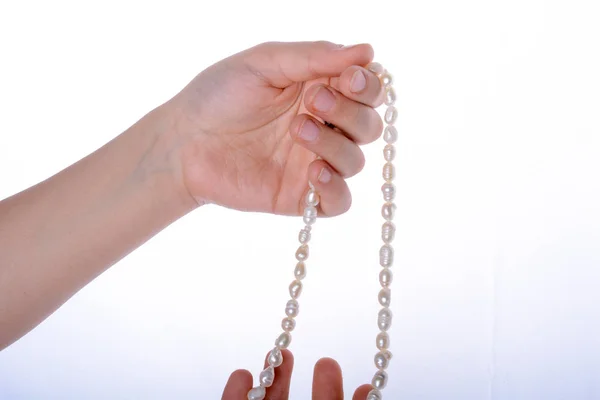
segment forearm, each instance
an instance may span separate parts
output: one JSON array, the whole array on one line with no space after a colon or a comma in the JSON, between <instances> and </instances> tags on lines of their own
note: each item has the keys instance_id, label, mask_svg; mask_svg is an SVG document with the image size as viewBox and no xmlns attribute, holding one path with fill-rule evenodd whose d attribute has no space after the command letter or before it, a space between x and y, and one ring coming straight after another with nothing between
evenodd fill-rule
<instances>
[{"instance_id":1,"label":"forearm","mask_svg":"<svg viewBox=\"0 0 600 400\"><path fill-rule=\"evenodd\" d=\"M175 157L168 147L169 121L162 118L159 111L155 110L126 131L93 153L43 182L0 202L0 349L9 345L33 328L58 308L75 293L101 273L171 223L195 208L197 204L178 182Z\"/></svg>"}]
</instances>

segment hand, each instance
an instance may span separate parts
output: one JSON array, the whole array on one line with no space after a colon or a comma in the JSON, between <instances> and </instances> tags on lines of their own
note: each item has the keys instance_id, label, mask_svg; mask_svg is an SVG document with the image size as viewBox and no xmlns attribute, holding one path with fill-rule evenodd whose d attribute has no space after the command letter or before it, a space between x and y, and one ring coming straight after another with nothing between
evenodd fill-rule
<instances>
[{"instance_id":1,"label":"hand","mask_svg":"<svg viewBox=\"0 0 600 400\"><path fill-rule=\"evenodd\" d=\"M165 105L168 115L175 115L173 138L181 183L198 204L213 203L240 210L292 215L302 214L309 179L321 195L319 215L334 216L348 211L351 203L351 195L345 180L361 171L364 165L364 156L359 146L374 141L381 135L383 124L375 108L383 102L383 91L378 77L363 67L373 59L373 49L368 43L346 48L327 42L303 42L299 43L265 43L234 55L213 65L202 72ZM332 129L322 124L323 120L334 124L338 129ZM311 139L300 138L300 132L305 132Z\"/></svg>"},{"instance_id":2,"label":"hand","mask_svg":"<svg viewBox=\"0 0 600 400\"><path fill-rule=\"evenodd\" d=\"M340 400L344 398L343 389L343 383L341 370L338 364L335 360L328 358L323 358L316 363L313 376L312 400ZM282 350L284 360L281 366L275 369L275 380L272 386L268 388L265 400L287 400L289 397L289 390L291 377L293 366L293 357L291 352L287 350ZM226 385L223 393L222 400L243 400L247 399L247 393L253 386L253 379L251 373L245 370L238 370L232 373ZM352 398L354 400L365 400L372 386L368 384L364 384L357 388ZM265 367L268 365L265 360Z\"/></svg>"}]
</instances>

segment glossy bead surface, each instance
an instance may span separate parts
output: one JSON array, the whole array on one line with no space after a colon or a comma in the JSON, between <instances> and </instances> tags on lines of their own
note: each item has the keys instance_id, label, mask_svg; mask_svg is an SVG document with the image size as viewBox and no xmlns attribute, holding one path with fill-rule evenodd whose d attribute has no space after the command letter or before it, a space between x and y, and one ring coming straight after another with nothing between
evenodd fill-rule
<instances>
[{"instance_id":1,"label":"glossy bead surface","mask_svg":"<svg viewBox=\"0 0 600 400\"><path fill-rule=\"evenodd\" d=\"M278 337L275 342L275 346L281 349L285 349L290 345L292 338L291 339L291 334L288 332L282 332Z\"/></svg>"},{"instance_id":2,"label":"glossy bead surface","mask_svg":"<svg viewBox=\"0 0 600 400\"><path fill-rule=\"evenodd\" d=\"M394 184L389 182L387 182L382 185L381 190L383 195L384 201L389 202L393 201L395 199L396 189Z\"/></svg>"},{"instance_id":3,"label":"glossy bead surface","mask_svg":"<svg viewBox=\"0 0 600 400\"><path fill-rule=\"evenodd\" d=\"M397 141L398 137L398 133L396 128L392 125L388 125L384 130L383 137L384 141L389 144L393 144Z\"/></svg>"},{"instance_id":4,"label":"glossy bead surface","mask_svg":"<svg viewBox=\"0 0 600 400\"><path fill-rule=\"evenodd\" d=\"M394 124L396 121L398 114L398 113L397 109L393 106L388 106L388 107L385 112L384 117L384 121L388 124Z\"/></svg>"},{"instance_id":5,"label":"glossy bead surface","mask_svg":"<svg viewBox=\"0 0 600 400\"><path fill-rule=\"evenodd\" d=\"M320 198L319 194L313 190L312 189L307 192L305 199L305 202L307 206L311 206L315 207L319 204Z\"/></svg>"},{"instance_id":6,"label":"glossy bead surface","mask_svg":"<svg viewBox=\"0 0 600 400\"><path fill-rule=\"evenodd\" d=\"M388 288L385 288L381 289L378 295L378 300L380 304L384 307L389 307L391 303L391 290Z\"/></svg>"},{"instance_id":7,"label":"glossy bead surface","mask_svg":"<svg viewBox=\"0 0 600 400\"><path fill-rule=\"evenodd\" d=\"M386 162L388 163L385 163L382 172L382 177L383 177L385 181L390 182L395 179L395 169L394 165L390 162Z\"/></svg>"},{"instance_id":8,"label":"glossy bead surface","mask_svg":"<svg viewBox=\"0 0 600 400\"><path fill-rule=\"evenodd\" d=\"M263 386L259 386L254 388L249 391L247 396L248 400L262 400L265 398L266 394L266 390Z\"/></svg>"},{"instance_id":9,"label":"glossy bead surface","mask_svg":"<svg viewBox=\"0 0 600 400\"><path fill-rule=\"evenodd\" d=\"M296 323L295 319L288 317L287 317L282 320L281 326L284 331L289 332L293 331L295 329Z\"/></svg>"},{"instance_id":10,"label":"glossy bead surface","mask_svg":"<svg viewBox=\"0 0 600 400\"><path fill-rule=\"evenodd\" d=\"M304 262L298 262L294 270L294 276L299 280L305 278L306 274L306 267Z\"/></svg>"},{"instance_id":11,"label":"glossy bead surface","mask_svg":"<svg viewBox=\"0 0 600 400\"><path fill-rule=\"evenodd\" d=\"M379 63L377 62L371 62L371 63L367 65L367 70L368 70L379 76L381 76L385 71L384 67Z\"/></svg>"},{"instance_id":12,"label":"glossy bead surface","mask_svg":"<svg viewBox=\"0 0 600 400\"><path fill-rule=\"evenodd\" d=\"M304 211L303 220L307 225L311 225L315 223L317 216L317 211L316 207L312 206L307 206Z\"/></svg>"},{"instance_id":13,"label":"glossy bead surface","mask_svg":"<svg viewBox=\"0 0 600 400\"><path fill-rule=\"evenodd\" d=\"M295 318L298 314L299 310L299 305L298 301L294 300L289 300L286 304L285 311L286 315L291 318Z\"/></svg>"},{"instance_id":14,"label":"glossy bead surface","mask_svg":"<svg viewBox=\"0 0 600 400\"><path fill-rule=\"evenodd\" d=\"M381 390L385 388L387 384L388 376L386 372L382 370L378 370L374 375L372 381L372 386L377 389Z\"/></svg>"},{"instance_id":15,"label":"glossy bead surface","mask_svg":"<svg viewBox=\"0 0 600 400\"><path fill-rule=\"evenodd\" d=\"M295 255L297 260L300 261L304 261L308 258L309 254L309 249L308 245L304 244L303 243L297 250Z\"/></svg>"},{"instance_id":16,"label":"glossy bead surface","mask_svg":"<svg viewBox=\"0 0 600 400\"><path fill-rule=\"evenodd\" d=\"M395 230L396 230L395 226L393 222L387 221L382 226L382 231L381 236L382 240L386 243L390 243L394 240L395 236Z\"/></svg>"},{"instance_id":17,"label":"glossy bead surface","mask_svg":"<svg viewBox=\"0 0 600 400\"><path fill-rule=\"evenodd\" d=\"M393 249L390 244L386 244L380 247L380 265L383 267L390 267L393 263L393 258L394 254Z\"/></svg>"},{"instance_id":18,"label":"glossy bead surface","mask_svg":"<svg viewBox=\"0 0 600 400\"><path fill-rule=\"evenodd\" d=\"M264 387L266 388L271 386L274 380L275 376L274 369L272 366L269 366L261 372L259 376L259 380L260 386Z\"/></svg>"},{"instance_id":19,"label":"glossy bead surface","mask_svg":"<svg viewBox=\"0 0 600 400\"><path fill-rule=\"evenodd\" d=\"M387 144L384 148L383 152L384 158L386 161L390 162L394 160L395 159L396 151L395 147L393 145L389 144Z\"/></svg>"},{"instance_id":20,"label":"glossy bead surface","mask_svg":"<svg viewBox=\"0 0 600 400\"><path fill-rule=\"evenodd\" d=\"M390 329L392 322L392 314L390 309L388 308L382 308L378 314L378 321L377 321L379 329L382 331L386 331Z\"/></svg>"},{"instance_id":21,"label":"glossy bead surface","mask_svg":"<svg viewBox=\"0 0 600 400\"><path fill-rule=\"evenodd\" d=\"M374 363L377 369L383 370L386 369L389 365L389 358L382 352L378 352L374 357Z\"/></svg>"},{"instance_id":22,"label":"glossy bead surface","mask_svg":"<svg viewBox=\"0 0 600 400\"><path fill-rule=\"evenodd\" d=\"M276 347L269 353L269 355L267 360L269 365L274 367L274 368L278 367L282 364L283 360L283 356L280 349Z\"/></svg>"},{"instance_id":23,"label":"glossy bead surface","mask_svg":"<svg viewBox=\"0 0 600 400\"><path fill-rule=\"evenodd\" d=\"M388 287L391 285L393 278L393 274L390 268L385 268L380 271L379 277L379 281L382 287Z\"/></svg>"},{"instance_id":24,"label":"glossy bead surface","mask_svg":"<svg viewBox=\"0 0 600 400\"><path fill-rule=\"evenodd\" d=\"M382 400L382 396L381 392L377 389L372 389L368 394L366 398L366 400Z\"/></svg>"},{"instance_id":25,"label":"glossy bead surface","mask_svg":"<svg viewBox=\"0 0 600 400\"><path fill-rule=\"evenodd\" d=\"M381 79L382 83L385 88L391 87L393 84L393 78L392 74L387 71L386 71L382 74Z\"/></svg>"},{"instance_id":26,"label":"glossy bead surface","mask_svg":"<svg viewBox=\"0 0 600 400\"><path fill-rule=\"evenodd\" d=\"M386 106L394 105L396 101L396 95L395 91L393 87L390 86L385 89L385 98L384 102Z\"/></svg>"},{"instance_id":27,"label":"glossy bead surface","mask_svg":"<svg viewBox=\"0 0 600 400\"><path fill-rule=\"evenodd\" d=\"M290 296L294 299L296 299L300 296L303 286L302 282L298 281L300 280L295 280L290 284L289 288L289 292Z\"/></svg>"},{"instance_id":28,"label":"glossy bead surface","mask_svg":"<svg viewBox=\"0 0 600 400\"><path fill-rule=\"evenodd\" d=\"M381 332L377 335L376 340L376 345L379 350L386 350L389 348L390 342L390 338L388 333L386 332Z\"/></svg>"},{"instance_id":29,"label":"glossy bead surface","mask_svg":"<svg viewBox=\"0 0 600 400\"><path fill-rule=\"evenodd\" d=\"M311 238L311 234L309 230L305 229L301 229L299 233L298 239L301 244L305 244L309 242Z\"/></svg>"},{"instance_id":30,"label":"glossy bead surface","mask_svg":"<svg viewBox=\"0 0 600 400\"><path fill-rule=\"evenodd\" d=\"M396 207L397 206L393 203L388 203L390 202L386 203L382 206L382 217L388 221L392 221L395 215Z\"/></svg>"}]
</instances>

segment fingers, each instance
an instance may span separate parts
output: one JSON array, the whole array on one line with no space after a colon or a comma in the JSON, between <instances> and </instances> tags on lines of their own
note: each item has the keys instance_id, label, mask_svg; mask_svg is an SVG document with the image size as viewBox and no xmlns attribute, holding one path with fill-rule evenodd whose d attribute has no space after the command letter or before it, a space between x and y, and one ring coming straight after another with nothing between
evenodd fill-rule
<instances>
[{"instance_id":1,"label":"fingers","mask_svg":"<svg viewBox=\"0 0 600 400\"><path fill-rule=\"evenodd\" d=\"M349 210L352 201L350 191L346 182L328 163L323 160L315 160L308 166L308 179L313 185L320 196L320 201L318 207L318 215L321 217L330 217L340 215ZM305 196L302 196L299 206L299 215L303 214L305 205L304 200Z\"/></svg>"},{"instance_id":2,"label":"fingers","mask_svg":"<svg viewBox=\"0 0 600 400\"><path fill-rule=\"evenodd\" d=\"M289 397L289 391L292 371L293 369L294 359L292 353L286 349L281 351L283 356L283 363L275 369L275 379L271 387L267 388L265 400L287 400ZM265 368L269 365L265 358ZM240 397L240 399L244 399L247 397Z\"/></svg>"},{"instance_id":3,"label":"fingers","mask_svg":"<svg viewBox=\"0 0 600 400\"><path fill-rule=\"evenodd\" d=\"M343 383L341 369L338 363L334 360L330 358L324 358L319 360L315 366L313 378L312 397L313 400L343 400Z\"/></svg>"},{"instance_id":4,"label":"fingers","mask_svg":"<svg viewBox=\"0 0 600 400\"><path fill-rule=\"evenodd\" d=\"M232 400L243 399L247 398L247 393L252 387L253 381L252 376L250 372L246 370L235 370L230 376L226 385L222 396L222 400Z\"/></svg>"},{"instance_id":5,"label":"fingers","mask_svg":"<svg viewBox=\"0 0 600 400\"><path fill-rule=\"evenodd\" d=\"M323 84L312 85L306 92L304 98L305 106L311 113L336 126L355 142L360 145L370 143L379 138L383 129L383 122L377 111L371 107L348 98L336 90Z\"/></svg>"},{"instance_id":6,"label":"fingers","mask_svg":"<svg viewBox=\"0 0 600 400\"><path fill-rule=\"evenodd\" d=\"M348 68L338 77L332 78L330 81L331 86L348 98L371 107L379 107L384 101L385 96L382 83L378 77L372 72L365 68L356 65Z\"/></svg>"},{"instance_id":7,"label":"fingers","mask_svg":"<svg viewBox=\"0 0 600 400\"><path fill-rule=\"evenodd\" d=\"M369 384L365 384L360 386L359 386L355 392L352 398L352 400L365 400L367 397L368 393L372 390L373 386Z\"/></svg>"},{"instance_id":8,"label":"fingers","mask_svg":"<svg viewBox=\"0 0 600 400\"><path fill-rule=\"evenodd\" d=\"M374 54L373 48L368 44L361 44L353 46L345 47L326 41L318 41L314 42L269 42L256 46L248 51L244 59L251 69L256 71L272 85L276 87L283 88L297 82L301 82L322 77L329 77L338 76L347 68L352 65L365 65L372 61Z\"/></svg>"}]
</instances>

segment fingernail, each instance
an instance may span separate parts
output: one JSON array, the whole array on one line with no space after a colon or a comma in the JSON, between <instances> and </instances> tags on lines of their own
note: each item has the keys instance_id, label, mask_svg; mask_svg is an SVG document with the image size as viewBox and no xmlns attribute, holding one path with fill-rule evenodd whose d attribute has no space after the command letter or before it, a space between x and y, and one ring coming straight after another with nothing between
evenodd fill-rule
<instances>
[{"instance_id":1,"label":"fingernail","mask_svg":"<svg viewBox=\"0 0 600 400\"><path fill-rule=\"evenodd\" d=\"M348 45L342 46L337 49L341 50L344 50L352 48L357 46L360 44L354 44L352 45Z\"/></svg>"},{"instance_id":2,"label":"fingernail","mask_svg":"<svg viewBox=\"0 0 600 400\"><path fill-rule=\"evenodd\" d=\"M319 129L316 124L312 121L308 119L307 119L302 126L300 131L299 134L300 138L308 142L311 142L317 139L319 133Z\"/></svg>"},{"instance_id":3,"label":"fingernail","mask_svg":"<svg viewBox=\"0 0 600 400\"><path fill-rule=\"evenodd\" d=\"M325 112L329 111L333 107L335 100L334 96L326 87L321 87L318 91L313 101L313 105L318 111Z\"/></svg>"},{"instance_id":4,"label":"fingernail","mask_svg":"<svg viewBox=\"0 0 600 400\"><path fill-rule=\"evenodd\" d=\"M331 179L332 175L328 168L327 167L323 167L319 174L318 179L319 182L324 183L328 183Z\"/></svg>"},{"instance_id":5,"label":"fingernail","mask_svg":"<svg viewBox=\"0 0 600 400\"><path fill-rule=\"evenodd\" d=\"M350 90L355 93L357 93L365 89L366 85L366 78L364 74L361 70L357 70L353 75L351 81Z\"/></svg>"}]
</instances>

